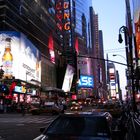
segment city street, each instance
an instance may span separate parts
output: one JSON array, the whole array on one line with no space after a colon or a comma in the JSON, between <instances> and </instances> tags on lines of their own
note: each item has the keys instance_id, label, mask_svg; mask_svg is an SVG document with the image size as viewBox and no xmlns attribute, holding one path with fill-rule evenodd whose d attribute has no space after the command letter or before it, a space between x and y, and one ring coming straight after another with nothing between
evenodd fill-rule
<instances>
[{"instance_id":1,"label":"city street","mask_svg":"<svg viewBox=\"0 0 140 140\"><path fill-rule=\"evenodd\" d=\"M56 116L49 116L43 115L37 116L33 116L29 114L27 114L24 116L23 116L20 114L0 114L0 140L31 140L40 134L39 128L43 126L47 126Z\"/></svg>"}]
</instances>

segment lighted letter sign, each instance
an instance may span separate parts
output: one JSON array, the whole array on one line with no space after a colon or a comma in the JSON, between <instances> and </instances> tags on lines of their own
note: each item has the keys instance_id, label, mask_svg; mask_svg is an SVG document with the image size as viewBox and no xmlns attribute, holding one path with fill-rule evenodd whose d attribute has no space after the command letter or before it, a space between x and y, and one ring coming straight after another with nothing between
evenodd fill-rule
<instances>
[{"instance_id":1,"label":"lighted letter sign","mask_svg":"<svg viewBox=\"0 0 140 140\"><path fill-rule=\"evenodd\" d=\"M66 30L70 30L70 22L67 22L64 26L65 31Z\"/></svg>"},{"instance_id":2,"label":"lighted letter sign","mask_svg":"<svg viewBox=\"0 0 140 140\"><path fill-rule=\"evenodd\" d=\"M78 87L92 88L93 88L94 85L93 80L93 76L85 76L81 75L79 80Z\"/></svg>"},{"instance_id":3,"label":"lighted letter sign","mask_svg":"<svg viewBox=\"0 0 140 140\"><path fill-rule=\"evenodd\" d=\"M63 4L63 2L58 0L57 2L56 0L56 8L55 6L56 10L56 18L57 26L60 30L64 29L66 31L70 30L70 12L69 5L69 1L65 1Z\"/></svg>"}]
</instances>

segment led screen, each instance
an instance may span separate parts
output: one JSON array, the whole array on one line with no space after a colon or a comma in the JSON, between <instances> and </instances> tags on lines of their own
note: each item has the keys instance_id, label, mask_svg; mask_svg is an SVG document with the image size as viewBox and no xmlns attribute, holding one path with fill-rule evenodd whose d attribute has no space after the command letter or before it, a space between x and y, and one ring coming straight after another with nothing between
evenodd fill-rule
<instances>
[{"instance_id":1,"label":"led screen","mask_svg":"<svg viewBox=\"0 0 140 140\"><path fill-rule=\"evenodd\" d=\"M93 88L94 87L93 76L80 75L79 84L78 82L78 87L89 88Z\"/></svg>"}]
</instances>

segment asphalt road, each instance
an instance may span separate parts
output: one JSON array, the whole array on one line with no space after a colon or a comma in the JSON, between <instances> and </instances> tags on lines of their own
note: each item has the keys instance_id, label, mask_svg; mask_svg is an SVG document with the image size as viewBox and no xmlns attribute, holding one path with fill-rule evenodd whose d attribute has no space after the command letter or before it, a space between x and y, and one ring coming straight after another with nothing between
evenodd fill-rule
<instances>
[{"instance_id":1,"label":"asphalt road","mask_svg":"<svg viewBox=\"0 0 140 140\"><path fill-rule=\"evenodd\" d=\"M0 140L32 140L40 134L40 130L39 132L40 127L47 126L50 122L56 118L56 116L46 115L35 115L27 114L24 116L21 115L23 114L0 114ZM89 110L89 107L85 108L84 107L82 111L86 111ZM70 111L69 109L65 112L69 112Z\"/></svg>"},{"instance_id":2,"label":"asphalt road","mask_svg":"<svg viewBox=\"0 0 140 140\"><path fill-rule=\"evenodd\" d=\"M24 116L21 115L23 114L0 114L0 140L32 140L40 134L40 130L39 132L40 127L46 126L58 116L46 115L35 115L27 114ZM88 111L92 109L89 107L87 108L83 108L82 112L83 111ZM68 111L65 112L69 112L69 109Z\"/></svg>"},{"instance_id":3,"label":"asphalt road","mask_svg":"<svg viewBox=\"0 0 140 140\"><path fill-rule=\"evenodd\" d=\"M37 116L27 115L23 116L20 114L0 114L0 140L33 140L33 138L37 137L40 133L39 128L45 126L46 126L57 116L49 116L43 115Z\"/></svg>"}]
</instances>

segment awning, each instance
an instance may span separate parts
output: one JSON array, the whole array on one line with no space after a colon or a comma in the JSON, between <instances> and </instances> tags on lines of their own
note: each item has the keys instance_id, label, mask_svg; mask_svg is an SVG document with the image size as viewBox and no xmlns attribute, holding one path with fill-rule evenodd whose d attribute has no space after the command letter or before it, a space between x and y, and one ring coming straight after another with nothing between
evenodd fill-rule
<instances>
[{"instance_id":1,"label":"awning","mask_svg":"<svg viewBox=\"0 0 140 140\"><path fill-rule=\"evenodd\" d=\"M42 91L47 92L51 91L58 92L63 92L64 94L64 90L54 87L45 87L47 86L44 87L43 85L42 90Z\"/></svg>"},{"instance_id":2,"label":"awning","mask_svg":"<svg viewBox=\"0 0 140 140\"><path fill-rule=\"evenodd\" d=\"M64 90L54 87L42 87L42 90L41 91L49 93L47 92L51 92L51 94L56 94L61 97L65 97L66 95L64 91Z\"/></svg>"}]
</instances>

